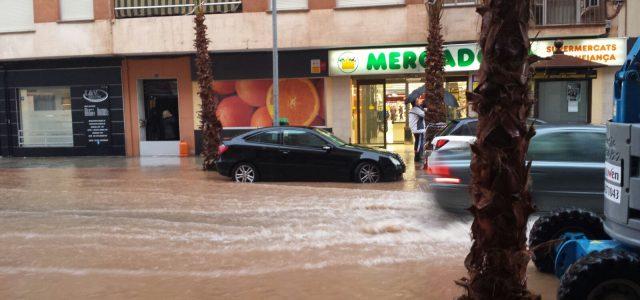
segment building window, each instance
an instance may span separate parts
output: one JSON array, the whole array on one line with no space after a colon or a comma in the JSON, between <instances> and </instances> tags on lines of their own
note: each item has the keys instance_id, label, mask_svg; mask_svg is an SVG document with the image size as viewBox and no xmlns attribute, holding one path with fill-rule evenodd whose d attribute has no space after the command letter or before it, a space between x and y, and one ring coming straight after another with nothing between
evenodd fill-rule
<instances>
[{"instance_id":1,"label":"building window","mask_svg":"<svg viewBox=\"0 0 640 300\"><path fill-rule=\"evenodd\" d=\"M479 0L444 0L444 6L463 6L476 5L478 1Z\"/></svg>"},{"instance_id":2,"label":"building window","mask_svg":"<svg viewBox=\"0 0 640 300\"><path fill-rule=\"evenodd\" d=\"M60 0L60 19L63 21L94 20L93 0Z\"/></svg>"},{"instance_id":3,"label":"building window","mask_svg":"<svg viewBox=\"0 0 640 300\"><path fill-rule=\"evenodd\" d=\"M0 32L12 32L31 31L35 29L34 24L33 1L29 0L18 1L14 0L0 0Z\"/></svg>"},{"instance_id":4,"label":"building window","mask_svg":"<svg viewBox=\"0 0 640 300\"><path fill-rule=\"evenodd\" d=\"M278 0L277 3L277 7L278 11L289 10L304 10L308 9L308 0ZM271 0L270 9L271 11L272 9L272 2Z\"/></svg>"},{"instance_id":5,"label":"building window","mask_svg":"<svg viewBox=\"0 0 640 300\"><path fill-rule=\"evenodd\" d=\"M39 87L37 88L28 88L19 90L19 102L20 120L18 133L19 147L73 147L73 138L71 100L69 87Z\"/></svg>"},{"instance_id":6,"label":"building window","mask_svg":"<svg viewBox=\"0 0 640 300\"><path fill-rule=\"evenodd\" d=\"M534 5L534 16L536 21L536 25L568 25L595 24L604 23L606 18L606 8L603 2L598 0L535 0Z\"/></svg>"},{"instance_id":7,"label":"building window","mask_svg":"<svg viewBox=\"0 0 640 300\"><path fill-rule=\"evenodd\" d=\"M339 8L362 7L374 6L395 5L400 5L405 4L405 0L336 0L336 7Z\"/></svg>"}]
</instances>

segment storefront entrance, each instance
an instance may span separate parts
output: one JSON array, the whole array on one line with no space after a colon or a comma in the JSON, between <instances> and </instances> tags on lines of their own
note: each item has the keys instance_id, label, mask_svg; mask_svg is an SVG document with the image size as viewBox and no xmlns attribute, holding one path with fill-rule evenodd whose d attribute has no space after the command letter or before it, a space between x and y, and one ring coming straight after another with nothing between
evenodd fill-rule
<instances>
[{"instance_id":1,"label":"storefront entrance","mask_svg":"<svg viewBox=\"0 0 640 300\"><path fill-rule=\"evenodd\" d=\"M412 143L412 136L408 124L408 112L412 107L404 101L410 93L424 85L424 79L417 77L395 78L369 80L357 80L354 88L356 93L352 103L353 111L353 124L352 133L357 144L385 147L390 144ZM466 95L469 85L466 77L446 77L445 90L453 95L458 100L458 107L448 107L448 119L468 118L470 112L467 105Z\"/></svg>"},{"instance_id":2,"label":"storefront entrance","mask_svg":"<svg viewBox=\"0 0 640 300\"><path fill-rule=\"evenodd\" d=\"M163 79L161 80L144 80L139 84L142 88L139 104L140 144L140 156L167 155L178 155L180 136L179 124L178 97L177 80L173 79Z\"/></svg>"},{"instance_id":3,"label":"storefront entrance","mask_svg":"<svg viewBox=\"0 0 640 300\"><path fill-rule=\"evenodd\" d=\"M587 124L590 123L590 101L591 89L590 84L591 80L582 80L577 79L573 80L541 80L537 81L537 98L536 117L547 122L552 123Z\"/></svg>"}]
</instances>

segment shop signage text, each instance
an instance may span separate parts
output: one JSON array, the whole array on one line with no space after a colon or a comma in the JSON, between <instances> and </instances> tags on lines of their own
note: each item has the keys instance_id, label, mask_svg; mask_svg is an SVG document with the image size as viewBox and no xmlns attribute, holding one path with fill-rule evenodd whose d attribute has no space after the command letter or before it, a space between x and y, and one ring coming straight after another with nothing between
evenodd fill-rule
<instances>
[{"instance_id":1,"label":"shop signage text","mask_svg":"<svg viewBox=\"0 0 640 300\"><path fill-rule=\"evenodd\" d=\"M83 98L89 103L85 103L84 108L84 114L86 130L87 141L89 145L100 146L107 146L110 142L110 101L105 101L110 97L107 91L103 89L89 89L84 91Z\"/></svg>"},{"instance_id":2,"label":"shop signage text","mask_svg":"<svg viewBox=\"0 0 640 300\"><path fill-rule=\"evenodd\" d=\"M402 47L400 48L384 48L341 50L329 51L330 66L329 71L330 76L359 75L392 74L423 73L427 54L424 47ZM612 38L608 39L572 40L566 40L563 48L565 54L612 66L619 66L623 64L627 54L626 47L627 40L623 38ZM445 72L470 71L475 71L479 69L482 58L478 44L460 44L456 45L444 45ZM533 43L531 51L538 56L547 57L553 54L553 41L538 41Z\"/></svg>"},{"instance_id":3,"label":"shop signage text","mask_svg":"<svg viewBox=\"0 0 640 300\"><path fill-rule=\"evenodd\" d=\"M100 89L88 89L90 90L85 90L83 94L83 98L88 101L94 103L99 103L106 100L107 99L109 95L107 91Z\"/></svg>"}]
</instances>

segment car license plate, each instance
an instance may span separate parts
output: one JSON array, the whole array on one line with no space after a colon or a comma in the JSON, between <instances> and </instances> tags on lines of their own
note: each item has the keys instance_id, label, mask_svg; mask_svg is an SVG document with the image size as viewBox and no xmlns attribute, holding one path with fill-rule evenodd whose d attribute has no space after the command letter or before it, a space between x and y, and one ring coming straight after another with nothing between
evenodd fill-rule
<instances>
[{"instance_id":1,"label":"car license plate","mask_svg":"<svg viewBox=\"0 0 640 300\"><path fill-rule=\"evenodd\" d=\"M620 204L621 194L621 187L612 184L608 182L605 182L605 190L604 192L607 199L618 204Z\"/></svg>"}]
</instances>

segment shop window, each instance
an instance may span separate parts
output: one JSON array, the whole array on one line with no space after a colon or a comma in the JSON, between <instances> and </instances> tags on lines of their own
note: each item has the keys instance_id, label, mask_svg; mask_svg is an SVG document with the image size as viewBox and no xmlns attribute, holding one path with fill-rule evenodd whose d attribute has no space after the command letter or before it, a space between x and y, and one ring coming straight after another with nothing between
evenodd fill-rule
<instances>
[{"instance_id":1,"label":"shop window","mask_svg":"<svg viewBox=\"0 0 640 300\"><path fill-rule=\"evenodd\" d=\"M272 126L275 114L273 97L272 80L268 79L250 79L244 80L214 81L213 90L223 98L217 108L217 113L224 128L268 127ZM324 80L320 78L294 78L290 79L280 79L279 84L279 118L293 126L325 126Z\"/></svg>"},{"instance_id":2,"label":"shop window","mask_svg":"<svg viewBox=\"0 0 640 300\"><path fill-rule=\"evenodd\" d=\"M336 0L336 7L339 8L362 7L373 6L396 5L400 5L405 4L405 0Z\"/></svg>"},{"instance_id":3,"label":"shop window","mask_svg":"<svg viewBox=\"0 0 640 300\"><path fill-rule=\"evenodd\" d=\"M277 3L277 7L278 11L289 10L304 10L308 9L308 0L278 0ZM272 10L272 0L270 6L270 10Z\"/></svg>"},{"instance_id":4,"label":"shop window","mask_svg":"<svg viewBox=\"0 0 640 300\"><path fill-rule=\"evenodd\" d=\"M60 0L60 19L64 21L90 20L94 20L93 0Z\"/></svg>"},{"instance_id":5,"label":"shop window","mask_svg":"<svg viewBox=\"0 0 640 300\"><path fill-rule=\"evenodd\" d=\"M20 121L18 133L19 143L20 147L73 147L73 136L71 106L70 88L66 87L43 87L39 88L19 89L19 100Z\"/></svg>"},{"instance_id":6,"label":"shop window","mask_svg":"<svg viewBox=\"0 0 640 300\"><path fill-rule=\"evenodd\" d=\"M31 31L35 29L34 24L33 5L33 1L0 0L0 32L12 32Z\"/></svg>"},{"instance_id":7,"label":"shop window","mask_svg":"<svg viewBox=\"0 0 640 300\"><path fill-rule=\"evenodd\" d=\"M537 117L544 121L552 123L560 123L583 124L588 123L589 99L589 81L583 80L579 81L543 81L538 83L537 90L538 95L537 110Z\"/></svg>"},{"instance_id":8,"label":"shop window","mask_svg":"<svg viewBox=\"0 0 640 300\"><path fill-rule=\"evenodd\" d=\"M445 0L444 2L444 6L461 6L476 5L478 1L479 0Z\"/></svg>"}]
</instances>

